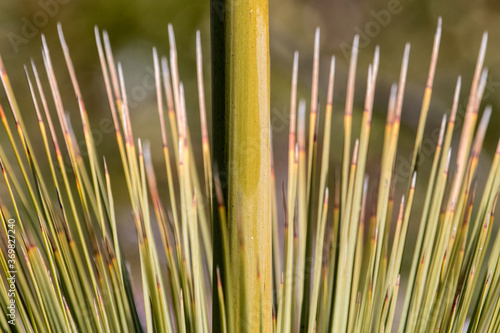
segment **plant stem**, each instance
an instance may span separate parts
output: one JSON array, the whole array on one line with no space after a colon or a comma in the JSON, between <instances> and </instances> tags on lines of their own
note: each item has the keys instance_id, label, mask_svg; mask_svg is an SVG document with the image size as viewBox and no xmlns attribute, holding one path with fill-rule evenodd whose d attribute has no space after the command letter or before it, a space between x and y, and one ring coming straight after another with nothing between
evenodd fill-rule
<instances>
[{"instance_id":1,"label":"plant stem","mask_svg":"<svg viewBox=\"0 0 500 333\"><path fill-rule=\"evenodd\" d=\"M225 303L234 315L229 320L229 332L257 332L263 320L263 332L272 332L272 268L271 235L272 231L271 216L270 117L268 0L239 1L235 0L211 0L212 84L212 105L213 121L212 128L214 161L219 168L224 199L227 204L228 217L227 221L229 241L230 267L223 267L223 246L218 218L214 220L214 254L213 273L220 266L222 279L231 279L231 289L224 292L227 298ZM218 299L214 296L213 331L220 331L220 319ZM262 303L258 296L258 290L262 290Z\"/></svg>"}]
</instances>

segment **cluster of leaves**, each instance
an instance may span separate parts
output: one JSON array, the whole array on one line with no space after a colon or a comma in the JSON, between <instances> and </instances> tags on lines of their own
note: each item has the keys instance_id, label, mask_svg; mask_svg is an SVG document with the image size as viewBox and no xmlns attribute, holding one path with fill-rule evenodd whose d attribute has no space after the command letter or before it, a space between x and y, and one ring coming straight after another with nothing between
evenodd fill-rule
<instances>
[{"instance_id":1,"label":"cluster of leaves","mask_svg":"<svg viewBox=\"0 0 500 333\"><path fill-rule=\"evenodd\" d=\"M327 176L331 169L329 162L335 57L331 61L325 118L321 164L317 166L318 110L319 30L316 37L310 112L308 149L306 151L305 102L301 101L298 108L297 140L295 99L297 79L297 53L294 59L292 93L286 214L284 277L275 264L275 284L281 286L276 323L276 332L304 331L311 332L386 332L396 330L394 323L396 308L400 315L398 332L415 332L436 331L461 332L471 308L469 332L495 332L499 330L500 252L500 233L495 241L487 266L483 264L491 233L493 218L500 186L500 141L478 206L474 207L478 159L491 113L491 107L487 106L476 129L479 110L486 83L487 70L483 68L487 37L484 33L458 147L455 173L450 176L451 145L460 94L461 78L457 83L450 115L443 117L429 178L424 180L425 193L416 193L423 198L419 228L413 255L404 302L398 305L401 265L415 194L418 161L431 97L441 35L441 20L439 20L410 168L412 176L398 206L394 207L395 162L410 48L409 43L405 46L399 82L392 86L383 141L380 172L378 177L369 180L365 171L370 134L373 103L379 63L379 49L376 48L372 64L368 68L365 103L360 126L360 137L355 141L351 156L352 111L359 37L354 38L347 85L341 172L335 174L335 203L331 220L327 218L329 199ZM394 208L398 209L395 231L390 244L390 228ZM274 246L275 262L279 262L278 247ZM480 295L474 303L472 296L476 290ZM318 206L314 207L313 194L318 197ZM313 258L312 271L307 258ZM483 267L486 275L479 274ZM472 217L473 208L478 210Z\"/></svg>"},{"instance_id":2,"label":"cluster of leaves","mask_svg":"<svg viewBox=\"0 0 500 333\"><path fill-rule=\"evenodd\" d=\"M170 55L161 59L153 48L157 102L168 192L168 198L160 198L149 144L134 138L122 66L115 63L107 34L96 31L97 47L117 141L116 158L121 159L124 179L113 179L97 151L91 132L87 113L66 42L59 25L59 37L79 109L88 158L82 156L75 133L63 105L45 38L41 52L53 102L50 106L34 62L25 71L41 133L27 133L15 95L0 58L1 77L13 118L9 120L0 106L0 114L15 160L0 145L0 163L4 177L0 213L2 227L0 262L6 278L15 273L15 292L11 294L8 279L1 279L0 304L5 315L0 317L2 332L139 332L211 332L211 297L218 298L223 332L235 332L233 309L227 305L227 297L266 297L262 291L238 290L231 279L212 275L212 224L221 222L225 271L230 270L228 224L218 173L212 171L206 116L200 36L196 38L199 109L202 137L202 156L195 156L187 123L184 89L179 77L174 34L169 25ZM359 139L352 145L352 120L359 37L354 39L347 87L341 172L331 172L330 149L335 58L331 62L324 122L322 152L317 152L320 112L318 107L319 29L316 33L309 124L306 132L306 101L297 101L298 52L294 55L291 96L287 188L283 187L285 219L279 222L274 167L272 174L273 282L275 293L272 328L274 332L385 332L393 329L400 284L400 271L417 184L416 168L430 103L441 33L439 22L420 116L407 190L399 205L394 203L394 171L410 46L405 47L399 82L391 87L379 179L368 179L365 170L370 139L371 117L379 64L378 47L368 71L366 95ZM488 36L483 37L459 143L454 174L450 175L451 146L461 84L459 77L450 115L443 118L429 178L422 181L425 192L417 193L424 201L404 302L400 304L399 332L447 331L461 332L469 313L469 332L498 332L500 328L500 234L493 243L489 261L485 261L500 184L500 144L496 151L483 192L476 197L477 164L492 108L487 106L477 126L478 115L487 77L483 64ZM134 291L118 237L119 222L113 200L112 181L126 181L139 246L142 292ZM8 307L14 300L18 324L9 325ZM285 243L283 257L279 245L280 222L285 224ZM42 138L45 152L33 151L31 140ZM389 236L393 208L398 210L394 236ZM334 194L328 191L329 176L335 183ZM144 310L138 306L137 294L143 296ZM71 160L71 171L64 167L65 156ZM212 211L212 200L217 200L219 211ZM217 295L212 295L212 284L217 283ZM154 239L158 229L162 243ZM260 321L262 332L269 325ZM164 98L169 116L164 116ZM14 120L17 134L10 129ZM203 174L196 168L202 162ZM58 126L52 120L55 112Z\"/></svg>"},{"instance_id":3,"label":"cluster of leaves","mask_svg":"<svg viewBox=\"0 0 500 333\"><path fill-rule=\"evenodd\" d=\"M4 231L2 238L4 246L13 238L16 292L8 296L6 281L2 281L1 303L6 312L12 298L16 305L19 322L15 326L8 324L6 315L1 317L1 331L53 332L129 332L142 331L141 316L149 332L195 331L209 331L207 295L210 290L212 258L209 205L197 206L197 197L211 198L211 171L203 93L202 68L199 66L201 115L203 126L203 159L205 163L205 194L200 195L194 189L201 189L187 128L183 86L178 77L174 35L170 26L172 75L166 58L160 59L153 49L159 113L170 196L168 214L158 194L149 145L135 139L132 130L122 67L114 61L107 33L96 32L96 40L117 141L117 154L122 161L124 175L130 197L132 216L137 232L145 312L138 315L130 278L118 239L119 222L115 210L110 175L105 161L99 158L89 124L88 116L62 30L59 25L59 37L79 108L88 158L84 159L71 123L63 105L47 44L43 37L43 60L54 105L49 105L36 65L32 62L31 71L25 68L26 75L37 116L45 152L34 152L27 131L6 72L1 62L2 81L8 97L18 136L13 133L4 111L0 108L1 117L16 159L14 167L1 146L0 157L6 187L10 203L1 207ZM171 163L166 134L162 95L166 95L175 161ZM153 207L164 247L155 243L156 230L150 211ZM7 277L13 270L7 264L7 245L1 252L2 267ZM168 276L163 276L159 250L167 256ZM48 163L51 177L47 178L38 161L43 158ZM9 236L7 220L15 221L15 236ZM72 169L66 172L64 156L69 156ZM201 67L200 39L198 34L198 63ZM53 121L52 110L57 113L58 128ZM179 182L179 192L174 189L174 177ZM20 180L15 169L20 169L22 176ZM179 200L181 212L176 211Z\"/></svg>"}]
</instances>

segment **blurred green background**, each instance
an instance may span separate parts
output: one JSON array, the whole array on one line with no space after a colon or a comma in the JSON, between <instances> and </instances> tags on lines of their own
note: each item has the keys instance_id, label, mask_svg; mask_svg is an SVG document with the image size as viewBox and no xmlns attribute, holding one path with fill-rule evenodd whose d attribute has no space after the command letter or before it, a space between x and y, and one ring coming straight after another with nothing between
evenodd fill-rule
<instances>
[{"instance_id":1,"label":"blurred green background","mask_svg":"<svg viewBox=\"0 0 500 333\"><path fill-rule=\"evenodd\" d=\"M439 128L442 115L449 112L457 76L462 75L461 109L465 108L482 33L489 31L489 41L485 64L489 69L489 78L481 110L489 103L494 107L480 162L479 185L484 183L500 132L500 2L493 0L412 0L270 0L271 110L278 194L286 175L288 113L293 51L300 51L299 78L299 98L310 99L314 32L316 27L321 27L320 102L322 118L325 104L328 67L331 55L336 55L336 67L332 148L332 164L340 161L342 140L341 135L347 76L348 60L346 52L355 34L360 34L360 51L355 99L354 136L358 135L361 109L363 105L367 70L376 45L380 46L381 58L374 110L374 116L367 173L377 176L381 153L380 149L389 92L392 83L397 82L405 43L411 43L410 63L402 117L402 125L396 169L398 179L396 197L397 202L410 176L405 172L412 148L428 71L434 34L439 15L443 18L443 30L433 94L424 142L428 153L423 156L417 184L417 196L408 242L412 247L418 224L419 211L436 141L435 131ZM195 33L199 28L202 38L207 105L210 106L209 0L186 0L1 0L0 5L0 52L15 89L25 122L33 130L32 141L42 149L34 111L22 66L33 58L40 72L44 72L40 49L42 32L47 38L66 109L70 115L77 134L81 134L78 108L57 36L56 24L61 21L97 141L99 155L117 156L115 138L110 125L111 118L94 39L94 25L109 32L116 61L123 63L135 136L151 142L159 182L165 184L155 93L152 83L152 47L156 46L160 54L168 55L167 23L173 23L179 55L179 71L186 90L188 117L194 142L200 142L199 120L195 70ZM131 243L136 243L124 181L120 181L120 160L108 158L119 215L123 223L122 238ZM6 97L3 88L0 92L0 103L8 110ZM136 249L132 248L128 255L133 263ZM0 133L1 142L7 143L3 129ZM405 255L403 269L407 269L409 256ZM162 195L166 195L166 188L161 188Z\"/></svg>"}]
</instances>

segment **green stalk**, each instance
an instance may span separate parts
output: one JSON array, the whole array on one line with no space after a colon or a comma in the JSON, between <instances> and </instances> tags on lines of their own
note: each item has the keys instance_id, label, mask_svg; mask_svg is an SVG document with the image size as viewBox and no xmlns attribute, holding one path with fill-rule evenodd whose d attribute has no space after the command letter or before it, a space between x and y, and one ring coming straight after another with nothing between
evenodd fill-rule
<instances>
[{"instance_id":1,"label":"green stalk","mask_svg":"<svg viewBox=\"0 0 500 333\"><path fill-rule=\"evenodd\" d=\"M255 332L259 330L259 319L262 315L264 333L272 330L272 284L271 279L272 263L271 238L272 232L271 215L270 116L268 0L239 1L227 0L223 2L211 0L212 73L213 151L214 162L219 166L220 174L227 180L222 183L223 196L228 208L227 222L229 239L230 267L224 267L220 223L214 221L213 237L214 241L213 275L217 266L221 267L221 279L232 279L232 290L226 290L226 305L233 310L234 318L233 327L227 327L232 332ZM218 297L213 297L213 332L221 331ZM258 297L251 296L257 290L262 290L262 308ZM213 283L213 295L217 294L217 285ZM257 272L262 276L259 280Z\"/></svg>"}]
</instances>

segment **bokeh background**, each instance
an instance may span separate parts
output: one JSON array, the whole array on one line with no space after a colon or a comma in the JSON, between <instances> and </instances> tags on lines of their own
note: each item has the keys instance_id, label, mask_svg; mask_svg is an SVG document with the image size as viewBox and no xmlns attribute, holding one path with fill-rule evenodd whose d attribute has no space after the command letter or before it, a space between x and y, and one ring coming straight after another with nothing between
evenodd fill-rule
<instances>
[{"instance_id":1,"label":"bokeh background","mask_svg":"<svg viewBox=\"0 0 500 333\"><path fill-rule=\"evenodd\" d=\"M331 55L336 55L336 69L331 163L336 166L340 162L342 140L341 134L348 65L348 50L355 34L360 34L361 44L356 85L354 123L354 136L358 135L364 96L367 70L376 45L380 45L381 55L367 172L373 176L377 175L381 153L380 149L390 87L398 79L405 42L411 43L410 62L402 116L401 140L398 147L396 197L397 202L409 179L405 166L410 158L429 66L432 45L438 17L443 18L443 31L431 105L425 133L428 154L422 159L417 185L417 194L408 237L410 250L416 236L421 206L435 143L442 115L449 112L458 75L462 75L461 109L465 108L482 34L489 31L489 41L485 64L489 69L489 77L481 112L486 104L492 104L493 111L479 167L479 187L483 186L500 133L500 2L493 0L308 0L270 0L271 108L273 138L278 190L285 178L287 153L290 87L293 51L300 51L299 76L299 97L310 101L314 31L316 27L321 27L320 108L324 113L328 68ZM1 0L0 5L0 52L15 89L26 122L34 138L38 137L35 112L31 100L23 68L32 58L42 72L41 33L47 37L66 110L72 118L77 135L81 134L78 108L57 36L56 23L61 22L69 46L97 142L99 154L111 157L117 155L110 114L94 38L94 25L109 32L116 60L123 63L135 136L151 142L159 182L166 182L163 170L160 137L152 70L152 47L156 46L160 54L168 55L167 24L172 23L175 31L179 55L179 72L186 89L188 116L194 142L200 142L199 120L195 68L195 31L200 30L204 51L205 79L207 103L210 107L209 0ZM120 159L108 158L121 227L121 238L131 246L125 248L131 264L137 261L136 239L124 182L119 180L121 174ZM8 106L4 91L0 88L0 104ZM404 255L403 270L408 269L410 256ZM0 133L0 142L7 143L3 129Z\"/></svg>"}]
</instances>

